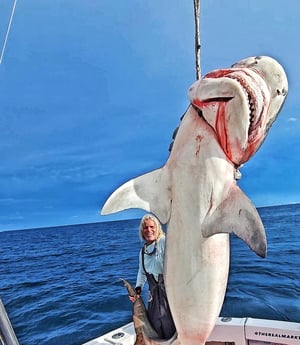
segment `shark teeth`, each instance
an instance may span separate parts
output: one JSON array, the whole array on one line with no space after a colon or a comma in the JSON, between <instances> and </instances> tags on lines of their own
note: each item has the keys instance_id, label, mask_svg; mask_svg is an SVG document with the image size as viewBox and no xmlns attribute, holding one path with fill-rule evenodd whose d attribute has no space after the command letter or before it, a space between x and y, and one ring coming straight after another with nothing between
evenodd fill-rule
<instances>
[{"instance_id":1,"label":"shark teeth","mask_svg":"<svg viewBox=\"0 0 300 345\"><path fill-rule=\"evenodd\" d=\"M254 125L255 127L257 116L257 103L256 99L257 95L255 93L249 86L245 78L244 78L239 74L238 74L233 73L226 76L227 78L232 79L238 82L241 86L246 98L247 98L248 102L249 114L249 123L248 134L252 133L253 127Z\"/></svg>"}]
</instances>

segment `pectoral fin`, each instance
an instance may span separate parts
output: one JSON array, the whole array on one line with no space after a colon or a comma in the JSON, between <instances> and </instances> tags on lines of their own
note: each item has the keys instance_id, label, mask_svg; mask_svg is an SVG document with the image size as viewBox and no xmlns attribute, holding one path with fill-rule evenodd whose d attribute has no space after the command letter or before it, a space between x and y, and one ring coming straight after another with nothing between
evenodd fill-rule
<instances>
[{"instance_id":1,"label":"pectoral fin","mask_svg":"<svg viewBox=\"0 0 300 345\"><path fill-rule=\"evenodd\" d=\"M168 170L165 166L164 168L158 169L146 174L140 176L127 182L114 191L112 195L108 199L101 210L101 214L105 215L127 209L132 208L138 208L143 209L156 215L162 223L167 223L169 219L171 202L169 180L169 174Z\"/></svg>"},{"instance_id":2,"label":"pectoral fin","mask_svg":"<svg viewBox=\"0 0 300 345\"><path fill-rule=\"evenodd\" d=\"M255 207L238 186L233 185L227 198L216 208L214 212L206 217L202 225L202 232L204 237L208 237L218 233L234 233L244 241L258 255L265 258L267 249L266 236L263 224L259 215Z\"/></svg>"}]
</instances>

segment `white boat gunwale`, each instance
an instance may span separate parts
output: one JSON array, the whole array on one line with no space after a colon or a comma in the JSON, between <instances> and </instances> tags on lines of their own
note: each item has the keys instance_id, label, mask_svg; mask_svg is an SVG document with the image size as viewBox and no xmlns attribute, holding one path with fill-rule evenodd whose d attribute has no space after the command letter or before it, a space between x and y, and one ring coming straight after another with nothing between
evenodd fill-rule
<instances>
[{"instance_id":1,"label":"white boat gunwale","mask_svg":"<svg viewBox=\"0 0 300 345\"><path fill-rule=\"evenodd\" d=\"M261 319L247 317L243 318L219 317L213 330L206 343L208 345L300 345L300 323L284 321ZM133 322L131 322L121 327L111 331L97 338L90 340L82 345L133 345L135 341L135 332Z\"/></svg>"}]
</instances>

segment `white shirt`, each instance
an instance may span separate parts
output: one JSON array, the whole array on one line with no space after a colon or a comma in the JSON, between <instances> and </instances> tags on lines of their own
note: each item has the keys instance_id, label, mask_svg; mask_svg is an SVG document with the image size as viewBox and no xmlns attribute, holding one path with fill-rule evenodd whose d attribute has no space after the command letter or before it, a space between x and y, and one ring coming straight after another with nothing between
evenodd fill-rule
<instances>
[{"instance_id":1,"label":"white shirt","mask_svg":"<svg viewBox=\"0 0 300 345\"><path fill-rule=\"evenodd\" d=\"M156 252L151 255L144 253L144 263L147 273L153 274L156 280L158 280L158 275L163 273L164 254L165 246L165 236L162 236L157 242ZM142 262L143 248L139 252L139 269L137 274L137 278L136 285L137 286L143 287L147 279L146 274L144 270ZM147 246L147 252L150 253L154 250L155 242Z\"/></svg>"}]
</instances>

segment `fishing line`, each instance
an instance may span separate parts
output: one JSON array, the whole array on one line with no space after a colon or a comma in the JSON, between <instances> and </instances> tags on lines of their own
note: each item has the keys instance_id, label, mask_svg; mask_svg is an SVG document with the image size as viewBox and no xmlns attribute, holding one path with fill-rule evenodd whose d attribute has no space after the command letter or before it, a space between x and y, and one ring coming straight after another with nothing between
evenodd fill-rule
<instances>
[{"instance_id":1,"label":"fishing line","mask_svg":"<svg viewBox=\"0 0 300 345\"><path fill-rule=\"evenodd\" d=\"M196 79L199 80L201 76L200 54L201 45L200 40L200 0L194 0L194 12L195 32L195 53L196 73Z\"/></svg>"},{"instance_id":2,"label":"fishing line","mask_svg":"<svg viewBox=\"0 0 300 345\"><path fill-rule=\"evenodd\" d=\"M195 60L196 76L196 80L199 80L201 76L200 55L201 44L200 41L200 0L193 0L194 6L194 15L195 35ZM172 149L177 133L179 126L174 130L172 138L173 139L168 150L170 154L172 150ZM181 116L180 120L182 121L183 117L184 117L185 113Z\"/></svg>"},{"instance_id":3,"label":"fishing line","mask_svg":"<svg viewBox=\"0 0 300 345\"><path fill-rule=\"evenodd\" d=\"M1 65L2 61L4 54L5 49L9 34L12 21L14 14L17 1L18 0L14 0L13 6L11 14L8 25L4 41L1 52L0 59L0 63Z\"/></svg>"}]
</instances>

